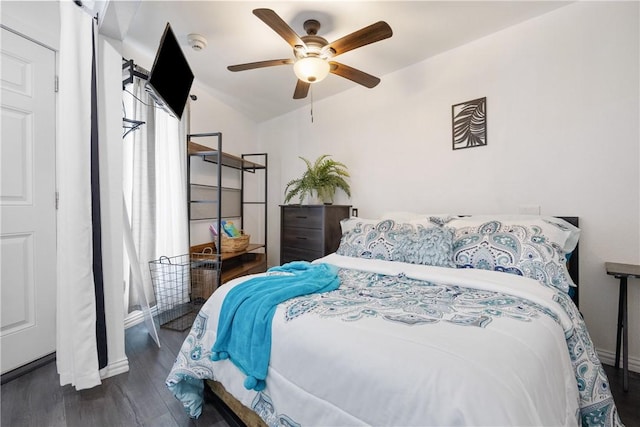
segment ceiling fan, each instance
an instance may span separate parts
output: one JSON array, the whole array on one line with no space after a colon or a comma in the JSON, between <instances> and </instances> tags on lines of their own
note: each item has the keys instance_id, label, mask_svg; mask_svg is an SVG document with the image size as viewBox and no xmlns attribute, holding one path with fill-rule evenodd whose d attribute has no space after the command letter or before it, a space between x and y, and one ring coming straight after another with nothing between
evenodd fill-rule
<instances>
[{"instance_id":1,"label":"ceiling fan","mask_svg":"<svg viewBox=\"0 0 640 427\"><path fill-rule=\"evenodd\" d=\"M305 21L303 27L307 34L301 37L283 20L273 10L261 8L253 10L254 14L283 38L293 49L295 59L284 59L270 60L227 66L228 70L233 72L289 64L294 64L294 71L298 79L293 95L293 99L301 99L307 96L311 83L319 82L331 73L350 80L369 88L373 88L380 82L379 78L331 59L341 54L360 47L383 40L392 36L392 30L386 22L380 21L345 36L331 43L317 35L321 23L312 19Z\"/></svg>"}]
</instances>

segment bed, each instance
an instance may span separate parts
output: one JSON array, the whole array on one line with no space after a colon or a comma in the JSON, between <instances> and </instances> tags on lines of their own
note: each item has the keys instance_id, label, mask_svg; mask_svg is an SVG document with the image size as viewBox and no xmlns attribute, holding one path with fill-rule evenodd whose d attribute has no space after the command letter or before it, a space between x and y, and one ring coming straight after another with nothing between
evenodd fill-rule
<instances>
[{"instance_id":1,"label":"bed","mask_svg":"<svg viewBox=\"0 0 640 427\"><path fill-rule=\"evenodd\" d=\"M217 289L198 315L168 377L167 385L193 418L201 413L204 381L247 426L360 425L419 426L432 425L622 425L603 370L576 304L578 289L566 265L577 272L577 245L579 234L576 218L529 216L388 215L372 220L353 218L343 221L343 236L337 252L310 263L290 263L265 273L236 279ZM272 300L273 309L250 309L262 323L263 313L271 313L267 335L261 337L265 324L234 325L250 316L241 306L262 288ZM317 283L318 292L290 293L302 283Z\"/></svg>"}]
</instances>

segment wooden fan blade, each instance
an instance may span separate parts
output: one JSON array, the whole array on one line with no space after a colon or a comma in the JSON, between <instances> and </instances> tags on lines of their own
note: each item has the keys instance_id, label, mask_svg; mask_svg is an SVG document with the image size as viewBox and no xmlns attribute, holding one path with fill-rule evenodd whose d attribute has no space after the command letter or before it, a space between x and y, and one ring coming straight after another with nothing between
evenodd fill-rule
<instances>
[{"instance_id":1,"label":"wooden fan blade","mask_svg":"<svg viewBox=\"0 0 640 427\"><path fill-rule=\"evenodd\" d=\"M368 88L372 88L379 84L380 80L379 78L359 70L337 62L331 61L330 64L330 72L337 75L355 82L364 86Z\"/></svg>"},{"instance_id":2,"label":"wooden fan blade","mask_svg":"<svg viewBox=\"0 0 640 427\"><path fill-rule=\"evenodd\" d=\"M248 63L229 66L227 67L229 71L233 71L234 72L247 70L274 66L281 65L292 64L294 61L291 59L280 59L276 60L271 60Z\"/></svg>"},{"instance_id":3,"label":"wooden fan blade","mask_svg":"<svg viewBox=\"0 0 640 427\"><path fill-rule=\"evenodd\" d=\"M335 52L335 56L339 55L354 49L391 37L393 34L391 27L385 21L380 21L343 37L327 45Z\"/></svg>"},{"instance_id":4,"label":"wooden fan blade","mask_svg":"<svg viewBox=\"0 0 640 427\"><path fill-rule=\"evenodd\" d=\"M260 19L277 33L293 48L300 46L306 47L306 45L294 30L271 9L262 8L253 10L253 14Z\"/></svg>"},{"instance_id":5,"label":"wooden fan blade","mask_svg":"<svg viewBox=\"0 0 640 427\"><path fill-rule=\"evenodd\" d=\"M293 99L301 99L305 98L308 94L309 89L311 84L298 79L295 89L293 97Z\"/></svg>"}]
</instances>

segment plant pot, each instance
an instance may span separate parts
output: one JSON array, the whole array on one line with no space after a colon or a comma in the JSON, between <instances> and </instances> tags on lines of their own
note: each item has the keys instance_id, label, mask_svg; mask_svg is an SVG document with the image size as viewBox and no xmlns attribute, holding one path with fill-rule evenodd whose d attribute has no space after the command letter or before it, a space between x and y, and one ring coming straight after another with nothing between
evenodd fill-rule
<instances>
[{"instance_id":1,"label":"plant pot","mask_svg":"<svg viewBox=\"0 0 640 427\"><path fill-rule=\"evenodd\" d=\"M320 197L316 194L317 195L310 196L305 199L305 204L312 205L319 205L324 204L324 202L321 197Z\"/></svg>"}]
</instances>

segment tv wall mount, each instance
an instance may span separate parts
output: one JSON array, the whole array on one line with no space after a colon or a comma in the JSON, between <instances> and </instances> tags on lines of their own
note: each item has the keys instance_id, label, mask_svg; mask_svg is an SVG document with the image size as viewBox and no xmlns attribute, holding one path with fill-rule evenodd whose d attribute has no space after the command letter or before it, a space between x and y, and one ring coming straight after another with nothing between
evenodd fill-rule
<instances>
[{"instance_id":1,"label":"tv wall mount","mask_svg":"<svg viewBox=\"0 0 640 427\"><path fill-rule=\"evenodd\" d=\"M144 80L148 80L148 74L145 73L136 69L137 67L132 59L128 60L122 57L122 76L123 78L122 87L125 91L127 84L132 84L135 78L139 78ZM146 122L123 117L123 138L127 136L131 132L135 131Z\"/></svg>"},{"instance_id":2,"label":"tv wall mount","mask_svg":"<svg viewBox=\"0 0 640 427\"><path fill-rule=\"evenodd\" d=\"M144 80L148 80L149 75L145 72L139 71L140 67L136 66L133 59L128 59L122 58L122 62L123 90L125 89L126 85L133 83L135 77L140 78Z\"/></svg>"}]
</instances>

